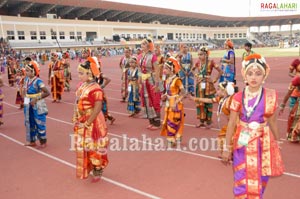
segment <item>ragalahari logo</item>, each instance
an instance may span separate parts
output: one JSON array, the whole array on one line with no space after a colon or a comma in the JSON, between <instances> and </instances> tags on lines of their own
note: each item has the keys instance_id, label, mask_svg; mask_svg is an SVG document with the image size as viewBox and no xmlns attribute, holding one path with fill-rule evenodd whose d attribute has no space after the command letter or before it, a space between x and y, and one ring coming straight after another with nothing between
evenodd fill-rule
<instances>
[{"instance_id":1,"label":"ragalahari logo","mask_svg":"<svg viewBox=\"0 0 300 199\"><path fill-rule=\"evenodd\" d=\"M282 2L280 3L276 2L278 3L270 2L262 2L260 5L261 12L262 11L297 11L298 7L298 3L294 2Z\"/></svg>"}]
</instances>

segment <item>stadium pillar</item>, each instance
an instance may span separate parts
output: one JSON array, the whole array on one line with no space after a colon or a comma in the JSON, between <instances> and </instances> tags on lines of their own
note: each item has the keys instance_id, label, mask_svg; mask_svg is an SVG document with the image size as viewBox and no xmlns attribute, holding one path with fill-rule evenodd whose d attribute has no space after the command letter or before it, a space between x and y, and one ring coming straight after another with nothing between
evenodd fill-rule
<instances>
[{"instance_id":1,"label":"stadium pillar","mask_svg":"<svg viewBox=\"0 0 300 199\"><path fill-rule=\"evenodd\" d=\"M290 28L290 32L289 43L291 47L292 44L292 25L293 27L292 21L289 21Z\"/></svg>"}]
</instances>

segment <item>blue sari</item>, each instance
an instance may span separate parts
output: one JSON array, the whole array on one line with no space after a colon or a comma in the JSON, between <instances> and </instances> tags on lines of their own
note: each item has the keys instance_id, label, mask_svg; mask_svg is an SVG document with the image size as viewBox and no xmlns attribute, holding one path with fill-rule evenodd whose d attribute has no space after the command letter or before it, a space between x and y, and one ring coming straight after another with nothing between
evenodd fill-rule
<instances>
[{"instance_id":1,"label":"blue sari","mask_svg":"<svg viewBox=\"0 0 300 199\"><path fill-rule=\"evenodd\" d=\"M130 114L132 114L137 113L141 111L140 104L140 98L138 80L138 72L137 68L134 70L129 69L127 75L128 73L128 93L129 91L128 100L128 104L127 109Z\"/></svg>"},{"instance_id":2,"label":"blue sari","mask_svg":"<svg viewBox=\"0 0 300 199\"><path fill-rule=\"evenodd\" d=\"M183 56L181 60L181 64L182 66L180 71L179 72L180 77L182 80L185 90L190 93L194 93L194 75L191 70L192 66L192 58L190 53L187 53L187 54ZM186 72L187 74L187 75L185 74Z\"/></svg>"},{"instance_id":3,"label":"blue sari","mask_svg":"<svg viewBox=\"0 0 300 199\"><path fill-rule=\"evenodd\" d=\"M234 82L235 78L235 64L231 64L223 63L222 64L221 68L223 72L222 76L221 76L219 81L220 83L226 81L230 82ZM229 60L232 56L235 60L235 54L233 50L229 50L224 56L223 58Z\"/></svg>"},{"instance_id":4,"label":"blue sari","mask_svg":"<svg viewBox=\"0 0 300 199\"><path fill-rule=\"evenodd\" d=\"M26 136L26 141L29 142L35 142L37 138L41 142L46 142L46 117L47 113L38 114L38 109L36 104L33 106L30 104L31 100L37 95L42 92L41 88L45 87L45 85L41 79L36 77L31 81L27 76L24 83L24 87L26 90L26 94L25 98L29 98L29 103L25 104L24 102L24 114L25 118Z\"/></svg>"}]
</instances>

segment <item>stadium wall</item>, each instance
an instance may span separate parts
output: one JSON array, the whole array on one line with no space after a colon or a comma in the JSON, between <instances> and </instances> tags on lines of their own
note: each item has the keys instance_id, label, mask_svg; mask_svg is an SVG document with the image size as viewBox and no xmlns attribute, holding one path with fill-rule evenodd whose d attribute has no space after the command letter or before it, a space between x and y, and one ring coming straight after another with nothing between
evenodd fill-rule
<instances>
[{"instance_id":1,"label":"stadium wall","mask_svg":"<svg viewBox=\"0 0 300 199\"><path fill-rule=\"evenodd\" d=\"M0 37L7 39L7 37L11 43L56 43L55 38L53 34L56 33L56 37L59 42L76 42L93 40L93 42L103 42L113 40L113 36L116 35L126 38L130 37L132 41L137 40L141 37L151 36L156 39L167 40L165 39L172 40L189 41L215 39L236 38L246 38L249 34L249 27L232 27L228 28L184 26L180 25L152 24L140 23L116 22L103 21L83 20L56 19L54 18L38 18L6 16L2 15L0 18L1 31L0 32Z\"/></svg>"}]
</instances>

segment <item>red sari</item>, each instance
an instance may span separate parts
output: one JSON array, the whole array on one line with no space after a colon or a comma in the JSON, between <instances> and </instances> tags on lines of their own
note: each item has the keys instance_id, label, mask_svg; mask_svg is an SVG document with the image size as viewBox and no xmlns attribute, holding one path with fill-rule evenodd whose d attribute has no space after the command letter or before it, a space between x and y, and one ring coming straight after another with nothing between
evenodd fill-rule
<instances>
[{"instance_id":1,"label":"red sari","mask_svg":"<svg viewBox=\"0 0 300 199\"><path fill-rule=\"evenodd\" d=\"M151 52L150 51L146 53L145 53L140 61L140 65L142 84L140 90L141 102L141 106L145 116L149 119L150 124L157 127L160 126L160 108L161 110L160 103L161 95L160 91L155 91L155 87L156 81L155 83L154 75L155 71L154 64L157 63L157 56Z\"/></svg>"}]
</instances>

